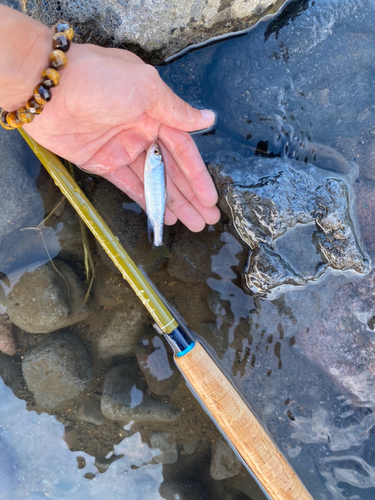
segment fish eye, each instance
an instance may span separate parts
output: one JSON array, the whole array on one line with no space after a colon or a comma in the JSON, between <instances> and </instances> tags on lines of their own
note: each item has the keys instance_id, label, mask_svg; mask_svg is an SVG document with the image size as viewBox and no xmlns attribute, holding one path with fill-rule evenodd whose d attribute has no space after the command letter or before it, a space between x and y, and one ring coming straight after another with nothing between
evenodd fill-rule
<instances>
[{"instance_id":1,"label":"fish eye","mask_svg":"<svg viewBox=\"0 0 375 500\"><path fill-rule=\"evenodd\" d=\"M160 150L158 147L155 147L153 151L154 155L159 156L161 155Z\"/></svg>"}]
</instances>

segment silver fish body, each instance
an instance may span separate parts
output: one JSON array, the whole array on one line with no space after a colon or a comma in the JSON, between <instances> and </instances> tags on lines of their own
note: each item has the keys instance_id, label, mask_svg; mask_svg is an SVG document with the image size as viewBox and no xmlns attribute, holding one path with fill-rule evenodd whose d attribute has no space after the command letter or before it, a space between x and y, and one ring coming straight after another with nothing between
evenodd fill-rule
<instances>
[{"instance_id":1,"label":"silver fish body","mask_svg":"<svg viewBox=\"0 0 375 500\"><path fill-rule=\"evenodd\" d=\"M149 237L152 230L154 237L154 246L163 246L163 231L166 203L166 185L165 168L161 150L157 142L154 142L148 149L145 163L144 174L144 189L146 205L146 210L148 218L148 225Z\"/></svg>"}]
</instances>

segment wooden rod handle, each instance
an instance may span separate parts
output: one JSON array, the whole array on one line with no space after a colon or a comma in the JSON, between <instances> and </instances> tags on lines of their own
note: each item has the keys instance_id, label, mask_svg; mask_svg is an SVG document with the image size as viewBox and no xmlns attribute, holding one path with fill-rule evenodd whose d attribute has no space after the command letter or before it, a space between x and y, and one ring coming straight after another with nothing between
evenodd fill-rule
<instances>
[{"instance_id":1,"label":"wooden rod handle","mask_svg":"<svg viewBox=\"0 0 375 500\"><path fill-rule=\"evenodd\" d=\"M200 343L196 342L192 350L180 357L175 356L175 361L179 369L190 384L211 416L214 422L225 435L229 441L235 448L245 464L253 473L272 500L314 500L278 449L268 434L234 387Z\"/></svg>"}]
</instances>

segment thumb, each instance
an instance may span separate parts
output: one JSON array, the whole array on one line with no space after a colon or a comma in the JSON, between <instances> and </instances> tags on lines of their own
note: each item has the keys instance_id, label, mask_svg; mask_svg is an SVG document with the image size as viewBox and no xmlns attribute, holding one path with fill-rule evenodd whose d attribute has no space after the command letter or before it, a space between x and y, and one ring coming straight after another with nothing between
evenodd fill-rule
<instances>
[{"instance_id":1,"label":"thumb","mask_svg":"<svg viewBox=\"0 0 375 500\"><path fill-rule=\"evenodd\" d=\"M170 127L187 132L191 132L208 128L215 122L215 113L211 110L199 110L191 106L175 94L162 80L156 70L149 82L150 99L145 111L149 116L157 120Z\"/></svg>"}]
</instances>

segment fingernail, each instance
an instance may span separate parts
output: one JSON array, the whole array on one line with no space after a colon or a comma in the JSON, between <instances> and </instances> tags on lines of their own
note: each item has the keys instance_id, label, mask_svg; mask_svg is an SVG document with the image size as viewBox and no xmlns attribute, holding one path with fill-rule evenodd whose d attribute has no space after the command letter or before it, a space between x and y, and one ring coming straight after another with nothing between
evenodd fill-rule
<instances>
[{"instance_id":1,"label":"fingernail","mask_svg":"<svg viewBox=\"0 0 375 500\"><path fill-rule=\"evenodd\" d=\"M212 110L208 110L204 109L206 110L200 110L202 115L206 118L211 120L215 118L215 114Z\"/></svg>"}]
</instances>

